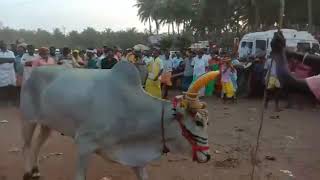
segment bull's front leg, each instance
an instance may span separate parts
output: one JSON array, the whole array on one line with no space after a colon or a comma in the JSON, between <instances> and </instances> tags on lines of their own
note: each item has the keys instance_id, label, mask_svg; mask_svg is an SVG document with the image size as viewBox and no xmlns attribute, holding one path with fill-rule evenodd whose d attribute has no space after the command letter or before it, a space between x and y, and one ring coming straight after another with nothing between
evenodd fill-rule
<instances>
[{"instance_id":1,"label":"bull's front leg","mask_svg":"<svg viewBox=\"0 0 320 180\"><path fill-rule=\"evenodd\" d=\"M77 158L76 171L76 179L74 180L86 180L86 176L87 168L89 160L90 154L83 154L79 153Z\"/></svg>"},{"instance_id":2,"label":"bull's front leg","mask_svg":"<svg viewBox=\"0 0 320 180\"><path fill-rule=\"evenodd\" d=\"M148 177L147 171L145 167L134 167L133 169L138 179L139 180L146 180L150 179Z\"/></svg>"},{"instance_id":3,"label":"bull's front leg","mask_svg":"<svg viewBox=\"0 0 320 180\"><path fill-rule=\"evenodd\" d=\"M94 152L96 148L96 144L92 143L85 138L76 138L76 141L78 145L78 152L76 168L76 180L86 180L86 176L90 155Z\"/></svg>"}]
</instances>

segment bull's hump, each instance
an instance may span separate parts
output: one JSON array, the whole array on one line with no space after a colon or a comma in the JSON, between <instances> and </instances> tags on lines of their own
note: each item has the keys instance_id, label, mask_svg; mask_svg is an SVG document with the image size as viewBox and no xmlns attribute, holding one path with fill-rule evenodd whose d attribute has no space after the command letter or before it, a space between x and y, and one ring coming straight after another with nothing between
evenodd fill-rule
<instances>
[{"instance_id":1,"label":"bull's hump","mask_svg":"<svg viewBox=\"0 0 320 180\"><path fill-rule=\"evenodd\" d=\"M121 79L122 82L127 83L134 86L141 86L141 81L139 72L135 66L131 63L124 61L120 61L113 67L112 72L113 73L114 73L117 78Z\"/></svg>"}]
</instances>

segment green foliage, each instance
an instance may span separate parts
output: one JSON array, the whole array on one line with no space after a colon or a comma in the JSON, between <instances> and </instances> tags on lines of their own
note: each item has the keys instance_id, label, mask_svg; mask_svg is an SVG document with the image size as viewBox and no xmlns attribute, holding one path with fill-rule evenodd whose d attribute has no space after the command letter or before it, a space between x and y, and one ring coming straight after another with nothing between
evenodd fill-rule
<instances>
[{"instance_id":1,"label":"green foliage","mask_svg":"<svg viewBox=\"0 0 320 180\"><path fill-rule=\"evenodd\" d=\"M252 31L256 31L274 28L274 24L279 21L280 11L280 0L137 0L137 6L139 9L139 15L145 20L149 18L160 20L161 24L166 24L172 28L172 35L176 32L175 26L179 28L182 23L185 31L193 31L195 36L196 40L201 40L208 39L211 33L220 36L222 32L232 32L238 36L245 32ZM304 31L308 24L308 10L308 2L312 2L312 11L313 25L317 26L319 31L320 23L320 11L316 11L320 4L320 0L286 0L286 7L284 21L284 28L293 28ZM155 19L154 13L157 15Z\"/></svg>"},{"instance_id":2,"label":"green foliage","mask_svg":"<svg viewBox=\"0 0 320 180\"><path fill-rule=\"evenodd\" d=\"M171 36L167 36L163 38L162 38L160 42L160 49L163 50L168 50L172 48L173 44L173 37Z\"/></svg>"},{"instance_id":3,"label":"green foliage","mask_svg":"<svg viewBox=\"0 0 320 180\"><path fill-rule=\"evenodd\" d=\"M83 32L72 31L66 35L58 28L53 31L53 33L40 29L36 31L25 30L23 29L17 30L6 28L0 29L0 38L9 43L14 43L18 39L23 38L26 42L26 43L35 45L36 47L47 46L47 47L52 46L59 48L66 46L73 48L83 49L91 47L93 48L100 47L104 45L113 46L117 46L124 49L128 48L132 48L136 44L148 44L148 35L139 32L134 28L121 31L112 31L111 29L107 29L102 32L97 31L93 28L89 27L82 31Z\"/></svg>"},{"instance_id":4,"label":"green foliage","mask_svg":"<svg viewBox=\"0 0 320 180\"><path fill-rule=\"evenodd\" d=\"M192 43L192 34L188 33L185 33L177 37L175 43L175 47L180 50L190 47Z\"/></svg>"}]
</instances>

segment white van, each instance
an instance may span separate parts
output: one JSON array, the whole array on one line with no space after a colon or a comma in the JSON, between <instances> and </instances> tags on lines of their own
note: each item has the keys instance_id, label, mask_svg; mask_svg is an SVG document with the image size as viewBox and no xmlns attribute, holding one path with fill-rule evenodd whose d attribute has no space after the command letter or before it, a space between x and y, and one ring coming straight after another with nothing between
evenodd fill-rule
<instances>
[{"instance_id":1,"label":"white van","mask_svg":"<svg viewBox=\"0 0 320 180\"><path fill-rule=\"evenodd\" d=\"M274 35L274 33L278 30L268 30L270 31L250 33L245 35L244 36L239 43L239 47L238 51L240 59L243 58L247 57L251 55L254 55L262 51L266 51L268 57L269 54L270 56L271 48L271 41ZM286 43L287 47L290 47L296 50L300 48L304 49L308 49L312 48L319 49L319 42L309 33L305 31L299 31L291 29L282 29L283 34L286 39Z\"/></svg>"}]
</instances>

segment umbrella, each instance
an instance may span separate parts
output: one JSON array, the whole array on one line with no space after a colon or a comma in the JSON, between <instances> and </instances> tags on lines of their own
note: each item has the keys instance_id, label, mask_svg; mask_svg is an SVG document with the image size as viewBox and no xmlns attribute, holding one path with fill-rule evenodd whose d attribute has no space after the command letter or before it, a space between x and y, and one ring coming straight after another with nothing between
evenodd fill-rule
<instances>
[{"instance_id":1,"label":"umbrella","mask_svg":"<svg viewBox=\"0 0 320 180\"><path fill-rule=\"evenodd\" d=\"M136 45L132 48L136 51L143 51L150 50L150 48L149 47L142 44L137 44L139 45Z\"/></svg>"}]
</instances>

